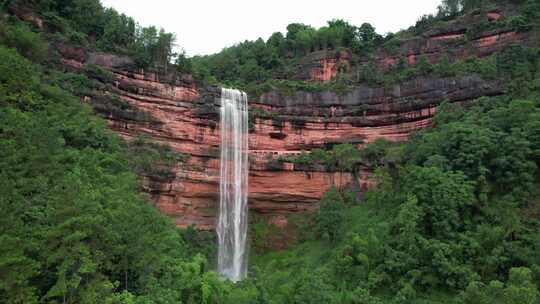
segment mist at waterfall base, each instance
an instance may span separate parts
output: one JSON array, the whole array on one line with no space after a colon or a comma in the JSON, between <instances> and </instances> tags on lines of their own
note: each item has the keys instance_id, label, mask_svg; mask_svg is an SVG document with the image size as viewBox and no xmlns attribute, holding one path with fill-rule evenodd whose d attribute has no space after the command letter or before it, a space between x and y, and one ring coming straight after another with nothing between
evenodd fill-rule
<instances>
[{"instance_id":1,"label":"mist at waterfall base","mask_svg":"<svg viewBox=\"0 0 540 304\"><path fill-rule=\"evenodd\" d=\"M248 112L247 95L243 92L236 90L223 88L221 96L221 150L220 185L220 205L217 229L218 241L218 273L234 282L238 282L246 277L247 271L247 234L248 216L247 201L248 175L249 171L248 164Z\"/></svg>"}]
</instances>

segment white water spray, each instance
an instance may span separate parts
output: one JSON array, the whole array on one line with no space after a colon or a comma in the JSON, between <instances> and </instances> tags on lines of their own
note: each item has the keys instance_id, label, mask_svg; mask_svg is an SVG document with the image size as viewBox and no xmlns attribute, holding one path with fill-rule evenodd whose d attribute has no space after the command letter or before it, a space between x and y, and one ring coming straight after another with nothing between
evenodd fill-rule
<instances>
[{"instance_id":1,"label":"white water spray","mask_svg":"<svg viewBox=\"0 0 540 304\"><path fill-rule=\"evenodd\" d=\"M248 112L247 95L241 91L229 89L222 89L221 100L221 159L220 182L220 209L217 229L218 239L218 272L233 282L239 281L246 277L247 271L247 252L246 248L247 236L247 215L248 166Z\"/></svg>"}]
</instances>

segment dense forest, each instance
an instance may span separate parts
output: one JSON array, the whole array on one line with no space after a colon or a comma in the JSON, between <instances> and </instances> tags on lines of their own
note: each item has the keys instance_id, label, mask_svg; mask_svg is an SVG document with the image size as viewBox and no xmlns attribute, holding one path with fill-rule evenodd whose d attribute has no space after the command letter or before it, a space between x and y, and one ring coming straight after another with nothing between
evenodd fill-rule
<instances>
[{"instance_id":1,"label":"dense forest","mask_svg":"<svg viewBox=\"0 0 540 304\"><path fill-rule=\"evenodd\" d=\"M415 26L395 34L380 35L367 22L358 27L336 18L320 29L297 23L290 24L285 34L275 33L267 40L245 41L214 55L190 58L177 51L174 34L152 27L141 27L131 18L102 6L98 0L0 1L0 207L0 303L22 303L306 303L381 304L385 303L540 304L540 27L540 0L444 0L437 14L422 17ZM143 136L128 144L107 129L105 122L89 105L80 102L79 93L99 85L89 78L89 73L105 73L100 70L79 74L62 71L48 55L58 41L133 57L138 66L193 74L201 84L231 84L255 93L281 86L311 90L334 90L360 83L371 85L398 83L422 75L445 77L474 73L486 78L502 78L509 87L507 95L481 98L470 105L442 104L431 128L416 133L408 142L396 143L379 140L360 150L347 143L280 161L325 165L329 170L353 171L361 164L375 167L378 185L367 192L361 200L339 184L322 197L319 211L290 218L298 235L288 250L274 251L269 241L283 232L254 217L250 230L251 250L249 279L236 284L220 279L213 269L216 242L212 233L177 228L169 218L159 213L137 184L137 172L161 169L186 157L167 147L146 141ZM508 2L520 6L520 14L501 25L532 32L536 40L535 47L516 45L487 58L398 67L387 71L361 70L353 76L345 73L326 85L293 80L293 68L302 57L314 51L349 48L357 59L372 55L377 49L394 45L403 36L414 35L454 17ZM32 7L46 24L41 29L4 12L13 4Z\"/></svg>"}]
</instances>

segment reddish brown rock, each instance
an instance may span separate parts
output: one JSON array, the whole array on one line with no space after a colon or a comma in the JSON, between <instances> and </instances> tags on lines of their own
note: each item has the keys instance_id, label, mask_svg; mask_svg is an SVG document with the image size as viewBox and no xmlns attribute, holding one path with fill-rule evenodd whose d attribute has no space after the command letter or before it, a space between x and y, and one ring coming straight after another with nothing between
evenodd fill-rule
<instances>
[{"instance_id":1,"label":"reddish brown rock","mask_svg":"<svg viewBox=\"0 0 540 304\"><path fill-rule=\"evenodd\" d=\"M462 102L482 96L501 94L500 85L494 82L486 82L475 76L456 79L419 79L389 88L370 88L361 86L344 96L329 92L312 93L298 92L292 96L283 96L276 92L271 92L251 101L251 107L257 107L278 113L277 120L256 118L249 137L250 154L249 205L251 210L277 220L277 225L284 225L287 214L315 210L323 193L333 185L344 185L353 184L364 190L373 184L369 168L363 168L358 177L354 178L348 173L325 172L315 168L296 167L291 163L285 163L275 167L270 166L269 159L285 154L297 154L301 151L342 142L352 142L360 146L380 138L396 141L406 140L411 132L428 126L438 104L443 100ZM178 163L167 177L147 176L142 178L143 189L150 194L159 209L173 218L178 225L183 227L193 225L201 229L212 229L215 224L215 217L218 206L219 162L219 89L200 90L189 77L181 77L171 82L162 81L168 76L146 71L123 70L119 67L130 67L128 59L102 54L84 54L72 49L63 49L69 55L63 62L75 69L80 69L86 64L97 64L110 70L114 76L112 90L137 110L148 114L150 118L126 116L116 112L106 113L110 128L129 140L138 134L146 134L156 141L168 144L176 151L192 155L187 163ZM85 58L84 63L75 59Z\"/></svg>"},{"instance_id":2,"label":"reddish brown rock","mask_svg":"<svg viewBox=\"0 0 540 304\"><path fill-rule=\"evenodd\" d=\"M13 3L8 6L8 13L13 15L16 16L22 20L30 23L37 27L37 28L42 29L44 28L44 23L42 19L36 15L31 7L28 7L24 5L20 5L16 3Z\"/></svg>"},{"instance_id":3,"label":"reddish brown rock","mask_svg":"<svg viewBox=\"0 0 540 304\"><path fill-rule=\"evenodd\" d=\"M451 34L444 34L431 37L429 38L432 40L450 40L455 39L462 38L466 35L461 33L457 34L453 34L449 33Z\"/></svg>"},{"instance_id":4,"label":"reddish brown rock","mask_svg":"<svg viewBox=\"0 0 540 304\"><path fill-rule=\"evenodd\" d=\"M365 190L374 184L370 168L362 167L357 177L347 173L326 172L322 169L272 161L278 157L349 141L361 147L380 138L396 141L406 140L412 132L429 126L439 104L444 101L459 103L469 102L479 97L504 94L504 85L496 81L486 81L477 76L459 78L420 78L390 87L374 87L360 86L343 95L330 92L295 92L291 97L272 91L250 101L250 107L272 112L271 118L253 117L249 138L250 158L249 209L262 215L279 228L287 225L287 214L315 210L323 193L333 185L351 185L358 189ZM158 71L136 69L130 58L86 51L66 46L57 46L63 64L77 70L83 70L86 65L99 65L113 73L113 79L108 82L108 90L117 94L139 113L126 113L99 108L105 101L96 100L97 96L87 96L84 100L92 104L107 118L110 128L128 140L142 133L159 142L166 143L176 151L192 155L188 162L177 164L167 176L142 176L141 180L143 189L150 194L159 209L172 217L180 227L193 225L201 229L214 229L219 197L219 88L198 88L191 76L169 74ZM379 65L387 67L404 58L410 65L418 63L418 56L425 55L430 62L435 62L451 48L453 59L471 55L484 56L497 52L512 43L529 41L527 35L510 31L489 32L475 37L471 47L462 43L466 28L458 22L446 29L427 32L422 37L404 41L394 56L380 51L377 58ZM347 51L325 51L311 54L302 60L298 68L297 78L312 81L327 81L333 78L340 69L350 69L351 54ZM496 21L495 16L478 15L469 18L489 18Z\"/></svg>"},{"instance_id":5,"label":"reddish brown rock","mask_svg":"<svg viewBox=\"0 0 540 304\"><path fill-rule=\"evenodd\" d=\"M473 39L470 43L475 47L469 47L467 41L461 38L465 37L465 33L452 33L436 35L427 39L420 39L416 38L402 42L400 50L395 54L390 55L384 52L375 60L379 67L386 69L399 63L400 59L405 58L410 65L416 64L418 56L424 56L430 64L438 63L443 56L448 56L451 61L462 59L469 57L476 57L480 58L488 56L501 51L508 46L512 44L530 44L530 35L527 35L513 31L497 31L485 33ZM447 52L450 48L453 52Z\"/></svg>"},{"instance_id":6,"label":"reddish brown rock","mask_svg":"<svg viewBox=\"0 0 540 304\"><path fill-rule=\"evenodd\" d=\"M489 21L497 21L503 17L501 13L496 11L492 11L494 12L488 12L487 15Z\"/></svg>"},{"instance_id":7,"label":"reddish brown rock","mask_svg":"<svg viewBox=\"0 0 540 304\"><path fill-rule=\"evenodd\" d=\"M282 219L289 213L315 210L322 195L331 185L357 183L363 190L373 184L370 171L365 167L357 180L346 174L308 170L286 163L276 168L268 168L269 155L288 154L323 146L329 143L352 142L361 145L379 138L385 138L396 141L405 140L411 132L428 126L439 102L446 99L457 103L481 96L500 94L502 90L494 83L487 83L476 77L460 79L418 80L388 89L360 87L346 96L340 96L329 92L313 93L298 92L295 96L286 97L274 92L263 96L257 101L251 101L251 107L262 107L281 114L279 123L268 119L255 119L254 127L250 133L251 169L249 180L249 207L253 211ZM124 73L115 73L118 92L122 98L136 108L149 113L161 123L156 124L122 120L114 116L108 117L112 129L129 138L139 133L144 133L161 142L167 143L175 150L193 155L188 162L175 166L171 179L145 178L145 189L152 194L158 207L165 213L173 217L179 226L194 225L202 229L210 229L214 227L218 198L219 168L219 137L216 96L205 99L202 93L193 84L182 86L171 86Z\"/></svg>"},{"instance_id":8,"label":"reddish brown rock","mask_svg":"<svg viewBox=\"0 0 540 304\"><path fill-rule=\"evenodd\" d=\"M482 27L487 22L497 22L506 17L517 14L518 9L509 3L509 7L502 7L484 14L470 13L448 22L442 27L435 27L421 34L414 37L400 40L398 49L389 51L383 47L378 50L378 55L375 59L375 63L381 68L386 69L397 64L402 60L412 65L418 62L417 58L422 55L431 63L438 63L443 56L448 56L451 62L473 56L481 58L499 52L511 44L523 44L528 45L533 42L530 34L517 32L507 26L499 26L494 30L471 34L469 30L476 26ZM363 62L368 63L370 59L364 58Z\"/></svg>"},{"instance_id":9,"label":"reddish brown rock","mask_svg":"<svg viewBox=\"0 0 540 304\"><path fill-rule=\"evenodd\" d=\"M299 65L297 78L303 80L307 80L323 82L328 82L337 75L339 71L348 71L350 68L350 60L352 56L351 52L348 50L341 50L339 51L322 51L314 52L303 58L302 59Z\"/></svg>"}]
</instances>

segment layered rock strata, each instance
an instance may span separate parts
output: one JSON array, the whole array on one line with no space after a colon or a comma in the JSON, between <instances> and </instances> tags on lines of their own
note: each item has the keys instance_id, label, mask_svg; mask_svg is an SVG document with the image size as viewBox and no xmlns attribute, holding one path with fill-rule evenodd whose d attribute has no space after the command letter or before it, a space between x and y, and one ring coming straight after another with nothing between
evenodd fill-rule
<instances>
[{"instance_id":1,"label":"layered rock strata","mask_svg":"<svg viewBox=\"0 0 540 304\"><path fill-rule=\"evenodd\" d=\"M370 87L359 85L349 92L341 95L333 92L295 92L291 95L272 91L250 101L251 121L249 140L250 153L249 206L252 211L266 215L273 224L284 226L288 214L316 209L323 193L333 185L351 185L362 191L373 185L372 168L362 166L357 174L327 172L322 168L301 166L290 163L275 162L276 158L346 142L362 146L381 138L393 141L404 141L412 132L429 126L439 104L443 102L466 103L480 97L504 94L504 84L497 81L487 81L475 75L458 78L421 78L388 87ZM112 73L111 79L99 79L105 86L104 93L121 97L131 108L122 110L108 109L107 102L91 96L84 98L106 117L111 129L127 139L144 134L156 141L169 145L176 151L191 155L189 161L177 163L167 176L142 176L143 189L151 195L159 209L173 218L179 227L193 225L201 229L214 229L219 195L219 88L199 88L190 76L138 70L131 59L57 44L56 48L65 67L82 71L94 66L102 67ZM403 59L414 65L420 56L425 56L433 64L443 56L448 55L451 60L473 56L481 57L496 53L513 43L529 43L529 36L504 28L487 31L474 35L465 42L468 26L483 21L498 22L506 17L504 11L493 11L486 14L464 16L443 29L430 30L415 38L402 40L396 50L390 52L381 47L374 59L380 68L385 69ZM353 57L349 50L315 52L302 60L298 67L297 80L329 82L340 71L350 71Z\"/></svg>"},{"instance_id":2,"label":"layered rock strata","mask_svg":"<svg viewBox=\"0 0 540 304\"><path fill-rule=\"evenodd\" d=\"M343 96L328 92L315 93L297 92L292 96L284 96L277 92L270 92L250 102L250 107L278 114L271 119L252 117L252 128L249 136L251 172L249 178L249 206L254 211L282 221L284 215L314 209L323 193L332 185L352 183L364 190L373 183L370 168L363 167L356 177L348 173L326 172L322 169L298 167L291 163L277 164L268 161L281 155L297 154L301 151L343 142L350 142L361 145L383 138L394 141L405 140L411 132L428 126L440 102L466 102L481 96L503 94L497 82L487 82L475 76L456 79L419 79L389 88L370 88L361 86ZM65 65L79 70L88 65L98 65L110 71L114 75L108 89L137 110L149 114L148 119L111 112L106 113L110 128L128 139L143 133L156 141L167 144L176 151L192 155L188 162L176 164L169 176L143 176L144 189L151 194L158 208L175 219L178 226L193 225L201 229L214 228L219 188L219 90L197 88L191 77L164 78L157 74L134 70L128 58L96 53L86 53L76 49L59 48Z\"/></svg>"}]
</instances>

